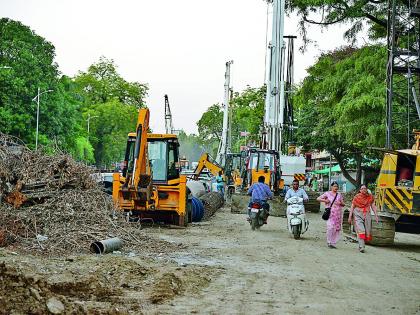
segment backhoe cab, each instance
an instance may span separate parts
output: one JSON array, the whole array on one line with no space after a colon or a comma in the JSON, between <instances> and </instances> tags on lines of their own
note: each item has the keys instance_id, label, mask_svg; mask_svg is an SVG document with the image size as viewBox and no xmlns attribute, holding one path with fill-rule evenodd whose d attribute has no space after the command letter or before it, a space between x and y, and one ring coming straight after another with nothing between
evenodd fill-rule
<instances>
[{"instance_id":1,"label":"backhoe cab","mask_svg":"<svg viewBox=\"0 0 420 315\"><path fill-rule=\"evenodd\" d=\"M137 217L141 219L178 225L186 225L188 221L187 200L186 177L179 174L179 143L176 135L170 134L147 134L149 114L147 109L140 109L136 132L128 135L124 166L122 172L122 176L118 173L114 173L113 190L113 198L116 205L124 211L129 213L131 217Z\"/></svg>"},{"instance_id":2,"label":"backhoe cab","mask_svg":"<svg viewBox=\"0 0 420 315\"><path fill-rule=\"evenodd\" d=\"M245 153L245 170L242 176L243 180L243 188L245 189L249 188L252 184L257 183L260 176L262 176L265 178L265 182L276 195L279 194L281 188L280 176L279 157L279 153L273 150L267 150L256 148L249 148Z\"/></svg>"}]
</instances>

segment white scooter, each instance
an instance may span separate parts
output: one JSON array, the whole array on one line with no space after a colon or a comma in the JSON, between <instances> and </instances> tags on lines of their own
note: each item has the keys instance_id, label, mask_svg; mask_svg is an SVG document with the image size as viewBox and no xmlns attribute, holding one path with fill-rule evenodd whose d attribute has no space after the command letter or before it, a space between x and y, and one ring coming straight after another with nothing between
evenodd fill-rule
<instances>
[{"instance_id":1,"label":"white scooter","mask_svg":"<svg viewBox=\"0 0 420 315\"><path fill-rule=\"evenodd\" d=\"M294 239L299 239L301 235L305 233L308 229L309 225L309 221L307 220L303 203L303 198L297 197L292 197L287 200L287 220L288 228L289 232L293 234Z\"/></svg>"}]
</instances>

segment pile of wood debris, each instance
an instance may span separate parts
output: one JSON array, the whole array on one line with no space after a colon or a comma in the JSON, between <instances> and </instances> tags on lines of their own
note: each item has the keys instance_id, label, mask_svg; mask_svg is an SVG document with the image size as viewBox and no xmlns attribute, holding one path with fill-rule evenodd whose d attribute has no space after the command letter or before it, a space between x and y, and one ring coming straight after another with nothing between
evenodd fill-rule
<instances>
[{"instance_id":1,"label":"pile of wood debris","mask_svg":"<svg viewBox=\"0 0 420 315\"><path fill-rule=\"evenodd\" d=\"M51 254L74 253L87 252L92 241L105 239L118 236L123 239L125 244L136 244L143 248L148 246L159 247L159 242L150 242L148 237L141 232L138 226L131 226L127 224L122 216L116 216L111 196L105 194L92 177L92 170L87 166L73 160L70 156L63 153L52 155L48 155L40 151L31 151L16 138L0 134L0 247L10 247L34 253Z\"/></svg>"}]
</instances>

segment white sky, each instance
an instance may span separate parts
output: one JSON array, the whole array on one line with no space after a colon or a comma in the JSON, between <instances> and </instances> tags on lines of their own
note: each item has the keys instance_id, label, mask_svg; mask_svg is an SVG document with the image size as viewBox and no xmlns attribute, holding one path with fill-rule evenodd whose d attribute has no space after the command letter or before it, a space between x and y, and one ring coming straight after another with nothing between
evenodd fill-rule
<instances>
[{"instance_id":1,"label":"white sky","mask_svg":"<svg viewBox=\"0 0 420 315\"><path fill-rule=\"evenodd\" d=\"M147 104L151 111L151 127L156 132L164 132L164 94L168 94L175 128L184 130L188 133L197 132L196 123L210 105L223 101L225 62L232 59L231 83L235 91L242 91L247 85L258 87L263 84L265 51L266 17L267 4L262 0L214 0L210 1L196 0L116 0L0 0L0 16L20 21L51 42L56 47L56 60L63 74L74 76L80 70L84 71L102 55L115 60L119 72L126 80L148 83L150 88ZM345 44L342 37L345 28L335 27L327 31L314 27L308 36L318 41L318 48L311 46L303 56L297 48L302 42L296 41L295 58L295 81L300 82L306 75L306 68L313 64L321 51L326 51ZM285 35L298 35L296 17L286 17Z\"/></svg>"}]
</instances>

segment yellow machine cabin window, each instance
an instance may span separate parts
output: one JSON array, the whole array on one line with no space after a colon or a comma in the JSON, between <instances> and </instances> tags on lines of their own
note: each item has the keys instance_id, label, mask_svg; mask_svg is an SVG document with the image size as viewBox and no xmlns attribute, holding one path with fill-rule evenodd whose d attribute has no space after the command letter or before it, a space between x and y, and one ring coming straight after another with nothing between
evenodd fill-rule
<instances>
[{"instance_id":1,"label":"yellow machine cabin window","mask_svg":"<svg viewBox=\"0 0 420 315\"><path fill-rule=\"evenodd\" d=\"M400 186L404 186L411 187L413 186L415 170L416 162L416 156L408 155L404 154L400 154L398 155L397 164L397 168L396 185Z\"/></svg>"},{"instance_id":2,"label":"yellow machine cabin window","mask_svg":"<svg viewBox=\"0 0 420 315\"><path fill-rule=\"evenodd\" d=\"M268 167L268 169L274 171L275 168L274 163L274 155L273 155L269 153L260 152L260 153L255 152L251 154L250 159L249 168L251 169L260 170L264 170L265 167Z\"/></svg>"},{"instance_id":3,"label":"yellow machine cabin window","mask_svg":"<svg viewBox=\"0 0 420 315\"><path fill-rule=\"evenodd\" d=\"M175 179L179 178L179 169L177 165L178 159L178 143L174 141L169 141L168 144L168 180Z\"/></svg>"},{"instance_id":4,"label":"yellow machine cabin window","mask_svg":"<svg viewBox=\"0 0 420 315\"><path fill-rule=\"evenodd\" d=\"M148 142L148 148L149 160L151 164L152 168L153 176L153 181L166 181L167 175L167 146L166 142L158 141Z\"/></svg>"},{"instance_id":5,"label":"yellow machine cabin window","mask_svg":"<svg viewBox=\"0 0 420 315\"><path fill-rule=\"evenodd\" d=\"M134 157L135 141L135 137L129 137L129 138L127 142L124 164L122 171L124 177L130 177L132 174L134 166Z\"/></svg>"},{"instance_id":6,"label":"yellow machine cabin window","mask_svg":"<svg viewBox=\"0 0 420 315\"><path fill-rule=\"evenodd\" d=\"M174 141L167 140L163 141L153 140L148 142L148 150L149 160L151 164L152 168L153 176L153 181L160 182L166 182L166 181L179 178L178 158L178 143Z\"/></svg>"}]
</instances>

